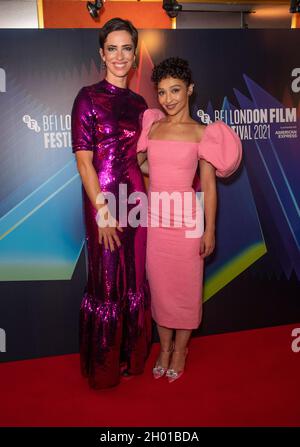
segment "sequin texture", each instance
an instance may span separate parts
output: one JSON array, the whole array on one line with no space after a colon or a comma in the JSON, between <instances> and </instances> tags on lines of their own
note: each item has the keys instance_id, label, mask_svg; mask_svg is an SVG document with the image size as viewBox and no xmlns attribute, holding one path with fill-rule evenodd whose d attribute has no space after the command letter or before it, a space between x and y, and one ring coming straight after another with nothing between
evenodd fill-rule
<instances>
[{"instance_id":1,"label":"sequin texture","mask_svg":"<svg viewBox=\"0 0 300 447\"><path fill-rule=\"evenodd\" d=\"M121 241L121 247L113 252L98 243L98 228L95 220L96 211L82 187L88 261L88 279L80 311L80 357L82 374L88 378L90 386L94 388L107 388L118 384L120 380L120 367L122 363L130 374L142 374L146 359L149 353L151 338L150 296L145 273L146 228L141 227L133 228L128 226L123 229L123 233L118 233ZM119 183L126 184L128 195L138 191L145 192L144 182L136 158L136 145L141 129L141 116L147 107L143 98L130 90L117 87L104 80L94 85L82 88L75 99L72 112L72 140L73 152L84 150L93 151L93 165L97 173L101 190L112 192L115 196L118 204Z\"/></svg>"}]
</instances>

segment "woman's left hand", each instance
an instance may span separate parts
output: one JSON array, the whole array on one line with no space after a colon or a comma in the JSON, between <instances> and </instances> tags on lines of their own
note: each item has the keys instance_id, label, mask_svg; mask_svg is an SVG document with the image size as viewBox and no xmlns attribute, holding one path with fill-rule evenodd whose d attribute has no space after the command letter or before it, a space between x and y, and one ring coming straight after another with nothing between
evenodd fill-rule
<instances>
[{"instance_id":1,"label":"woman's left hand","mask_svg":"<svg viewBox=\"0 0 300 447\"><path fill-rule=\"evenodd\" d=\"M214 251L215 245L215 236L214 232L209 231L205 231L202 236L200 243L200 255L202 258L206 258L208 256Z\"/></svg>"}]
</instances>

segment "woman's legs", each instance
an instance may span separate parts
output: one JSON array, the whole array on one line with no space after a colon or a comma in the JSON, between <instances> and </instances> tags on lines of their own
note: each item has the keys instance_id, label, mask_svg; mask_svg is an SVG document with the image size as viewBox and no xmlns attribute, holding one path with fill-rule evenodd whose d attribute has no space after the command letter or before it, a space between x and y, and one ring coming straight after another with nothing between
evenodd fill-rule
<instances>
[{"instance_id":1,"label":"woman's legs","mask_svg":"<svg viewBox=\"0 0 300 447\"><path fill-rule=\"evenodd\" d=\"M163 368L168 368L170 359L171 358L172 348L172 343L173 329L165 328L167 327L159 326L157 323L157 327L159 335L160 340L161 350L157 361L157 365L161 366Z\"/></svg>"},{"instance_id":2,"label":"woman's legs","mask_svg":"<svg viewBox=\"0 0 300 447\"><path fill-rule=\"evenodd\" d=\"M170 369L172 369L177 372L180 372L184 370L185 362L187 351L187 345L189 341L192 332L191 330L177 329L176 332L174 349L170 366Z\"/></svg>"}]
</instances>

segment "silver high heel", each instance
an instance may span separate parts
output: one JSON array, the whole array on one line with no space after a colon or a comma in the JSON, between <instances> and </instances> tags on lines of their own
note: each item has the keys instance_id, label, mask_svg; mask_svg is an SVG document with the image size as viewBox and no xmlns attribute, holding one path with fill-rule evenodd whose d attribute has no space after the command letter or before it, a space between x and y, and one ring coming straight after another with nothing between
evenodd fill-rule
<instances>
[{"instance_id":1,"label":"silver high heel","mask_svg":"<svg viewBox=\"0 0 300 447\"><path fill-rule=\"evenodd\" d=\"M180 371L175 371L174 368L171 368L166 371L166 377L168 378L168 382L171 383L178 379L183 375L184 371L184 369ZM184 354L185 358L185 362L188 353L188 349L187 347ZM181 352L179 351L173 351L173 356L174 354L174 353L181 354Z\"/></svg>"},{"instance_id":2,"label":"silver high heel","mask_svg":"<svg viewBox=\"0 0 300 447\"><path fill-rule=\"evenodd\" d=\"M156 379L158 379L164 376L164 375L167 371L168 367L164 367L160 365L158 359L155 365L152 370L153 376ZM173 344L172 347L167 351L160 351L159 360L162 354L168 354L170 360L170 355L172 354L173 350Z\"/></svg>"}]
</instances>

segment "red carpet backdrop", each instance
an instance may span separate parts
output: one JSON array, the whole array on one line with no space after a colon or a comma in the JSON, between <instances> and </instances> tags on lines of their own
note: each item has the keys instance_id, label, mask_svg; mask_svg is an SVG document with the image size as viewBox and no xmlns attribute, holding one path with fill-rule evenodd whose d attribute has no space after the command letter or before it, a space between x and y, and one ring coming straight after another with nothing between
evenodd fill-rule
<instances>
[{"instance_id":1,"label":"red carpet backdrop","mask_svg":"<svg viewBox=\"0 0 300 447\"><path fill-rule=\"evenodd\" d=\"M140 30L140 47L138 53L138 68L132 75L130 87L144 96L150 108L157 105L150 77L152 66L166 57L177 56L187 59L192 67L196 91L192 103L192 116L200 122L209 122L221 119L231 126L243 140L244 162L233 180L218 181L219 203L217 233L217 251L206 264L203 323L195 335L207 335L300 322L300 226L299 222L300 180L299 176L300 154L300 70L298 53L300 30ZM96 30L83 29L79 30L0 30L0 170L0 326L1 330L0 361L18 360L77 352L78 311L86 279L85 243L81 199L81 184L71 149L70 132L70 116L73 100L81 86L95 83L103 77L100 67Z\"/></svg>"}]
</instances>

